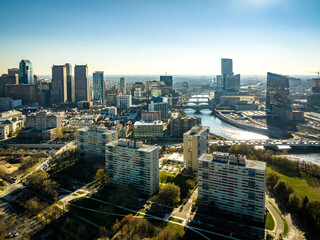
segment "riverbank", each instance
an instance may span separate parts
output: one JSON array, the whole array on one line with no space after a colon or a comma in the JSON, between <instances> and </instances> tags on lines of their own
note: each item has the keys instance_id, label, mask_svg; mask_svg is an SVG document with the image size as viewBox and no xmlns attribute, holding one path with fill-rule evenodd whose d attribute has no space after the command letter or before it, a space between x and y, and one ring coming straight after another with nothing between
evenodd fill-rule
<instances>
[{"instance_id":1,"label":"riverbank","mask_svg":"<svg viewBox=\"0 0 320 240\"><path fill-rule=\"evenodd\" d=\"M281 132L278 132L267 129L263 129L263 128L246 125L241 124L225 116L225 115L218 111L216 111L215 110L214 115L222 121L224 121L233 126L246 130L251 131L269 136L270 137L276 138L280 138L282 134Z\"/></svg>"}]
</instances>

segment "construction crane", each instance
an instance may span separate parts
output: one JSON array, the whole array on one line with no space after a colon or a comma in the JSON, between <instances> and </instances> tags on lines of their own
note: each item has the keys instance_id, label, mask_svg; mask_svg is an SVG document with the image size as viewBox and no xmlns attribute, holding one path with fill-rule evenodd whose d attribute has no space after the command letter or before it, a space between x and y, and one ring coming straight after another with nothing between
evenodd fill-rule
<instances>
[{"instance_id":1,"label":"construction crane","mask_svg":"<svg viewBox=\"0 0 320 240\"><path fill-rule=\"evenodd\" d=\"M320 75L320 71L319 70L316 72L307 72L310 73L316 73L318 75L318 79Z\"/></svg>"}]
</instances>

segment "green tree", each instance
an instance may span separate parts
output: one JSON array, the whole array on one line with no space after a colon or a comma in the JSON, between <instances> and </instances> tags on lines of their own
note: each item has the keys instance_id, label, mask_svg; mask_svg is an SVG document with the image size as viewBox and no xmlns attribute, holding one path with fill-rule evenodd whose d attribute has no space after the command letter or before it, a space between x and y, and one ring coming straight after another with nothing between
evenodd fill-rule
<instances>
[{"instance_id":1,"label":"green tree","mask_svg":"<svg viewBox=\"0 0 320 240\"><path fill-rule=\"evenodd\" d=\"M270 234L268 233L266 236L266 240L273 240L275 238Z\"/></svg>"},{"instance_id":2,"label":"green tree","mask_svg":"<svg viewBox=\"0 0 320 240\"><path fill-rule=\"evenodd\" d=\"M106 169L102 168L103 169L98 169L94 178L94 181L99 182L101 184L106 183L108 179Z\"/></svg>"},{"instance_id":3,"label":"green tree","mask_svg":"<svg viewBox=\"0 0 320 240\"><path fill-rule=\"evenodd\" d=\"M289 187L286 181L282 179L279 179L277 183L274 188L275 192L280 196L280 198L286 202L288 202L288 200L290 193L294 192L293 191L291 187Z\"/></svg>"},{"instance_id":4,"label":"green tree","mask_svg":"<svg viewBox=\"0 0 320 240\"><path fill-rule=\"evenodd\" d=\"M291 193L289 196L288 204L290 208L294 211L298 211L301 207L301 198L295 193Z\"/></svg>"},{"instance_id":5,"label":"green tree","mask_svg":"<svg viewBox=\"0 0 320 240\"><path fill-rule=\"evenodd\" d=\"M273 189L277 183L280 177L279 174L278 174L274 172L271 172L267 174L267 178L266 180L267 186L268 186Z\"/></svg>"},{"instance_id":6,"label":"green tree","mask_svg":"<svg viewBox=\"0 0 320 240\"><path fill-rule=\"evenodd\" d=\"M174 183L167 183L169 184L162 185L159 191L159 199L164 203L169 205L174 206L180 202L180 187L175 185Z\"/></svg>"}]
</instances>

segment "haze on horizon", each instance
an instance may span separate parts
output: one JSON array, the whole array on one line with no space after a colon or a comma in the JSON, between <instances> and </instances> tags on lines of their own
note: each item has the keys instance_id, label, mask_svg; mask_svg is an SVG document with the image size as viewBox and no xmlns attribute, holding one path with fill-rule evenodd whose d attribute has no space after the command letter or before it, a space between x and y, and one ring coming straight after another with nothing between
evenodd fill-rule
<instances>
[{"instance_id":1,"label":"haze on horizon","mask_svg":"<svg viewBox=\"0 0 320 240\"><path fill-rule=\"evenodd\" d=\"M93 1L75 0L66 1L16 0L0 0L0 74L6 73L8 68L17 67L21 59L28 59L32 62L35 74L42 75L50 75L52 64L88 64L90 74L95 71L101 70L107 74L162 74L166 72L171 75L211 75L220 73L220 58L233 58L235 73L265 75L267 71L290 75L316 75L306 72L319 70L320 40L320 1L316 0L303 1L299 0L201 0L197 1L185 0L156 0L152 1L142 0Z\"/></svg>"}]
</instances>

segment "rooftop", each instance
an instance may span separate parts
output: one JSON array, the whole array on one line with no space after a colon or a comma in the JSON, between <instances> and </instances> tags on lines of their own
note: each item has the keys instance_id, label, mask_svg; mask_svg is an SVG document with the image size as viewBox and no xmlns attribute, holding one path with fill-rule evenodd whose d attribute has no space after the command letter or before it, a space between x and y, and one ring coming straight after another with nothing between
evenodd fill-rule
<instances>
[{"instance_id":1,"label":"rooftop","mask_svg":"<svg viewBox=\"0 0 320 240\"><path fill-rule=\"evenodd\" d=\"M110 146L122 148L134 149L140 151L147 152L151 152L159 148L155 147L157 146L147 145L143 144L142 141L136 141L128 139L121 138L121 139L111 142L107 144L106 145L106 146Z\"/></svg>"}]
</instances>

